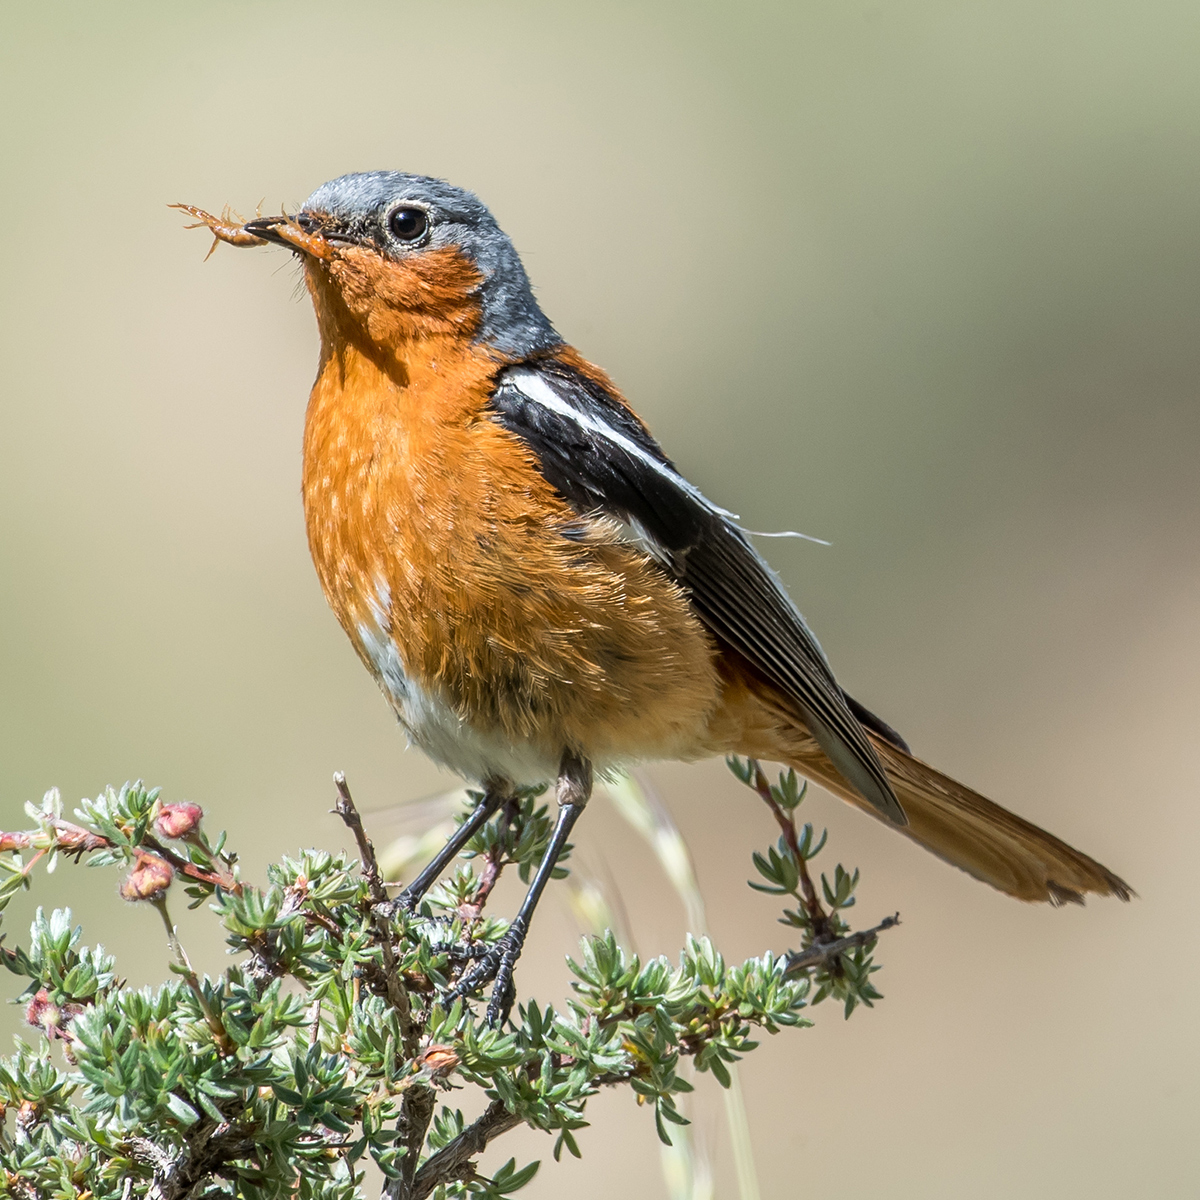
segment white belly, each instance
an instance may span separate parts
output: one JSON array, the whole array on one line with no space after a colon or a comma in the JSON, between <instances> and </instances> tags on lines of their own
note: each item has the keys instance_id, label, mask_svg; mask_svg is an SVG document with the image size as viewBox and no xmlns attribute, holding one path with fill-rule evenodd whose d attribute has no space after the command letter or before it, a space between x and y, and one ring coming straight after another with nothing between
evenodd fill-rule
<instances>
[{"instance_id":1,"label":"white belly","mask_svg":"<svg viewBox=\"0 0 1200 1200\"><path fill-rule=\"evenodd\" d=\"M509 740L474 728L460 718L443 698L421 688L408 674L387 629L386 607L372 605L375 621L358 623L358 638L379 683L411 741L437 762L470 780L480 782L496 777L518 785L540 784L556 779L560 761L531 744L514 744Z\"/></svg>"}]
</instances>

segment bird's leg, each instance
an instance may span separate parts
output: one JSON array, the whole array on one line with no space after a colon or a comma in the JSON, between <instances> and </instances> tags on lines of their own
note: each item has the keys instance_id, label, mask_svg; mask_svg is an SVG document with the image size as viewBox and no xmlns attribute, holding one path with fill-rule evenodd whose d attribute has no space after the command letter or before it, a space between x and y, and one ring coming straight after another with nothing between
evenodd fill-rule
<instances>
[{"instance_id":1,"label":"bird's leg","mask_svg":"<svg viewBox=\"0 0 1200 1200\"><path fill-rule=\"evenodd\" d=\"M412 911L445 869L455 858L462 849L499 808L514 795L513 786L507 780L485 780L483 797L468 817L447 841L441 850L410 884L401 892L394 903L397 909L401 907Z\"/></svg>"},{"instance_id":2,"label":"bird's leg","mask_svg":"<svg viewBox=\"0 0 1200 1200\"><path fill-rule=\"evenodd\" d=\"M548 845L524 900L508 931L471 970L460 979L448 996L449 1001L482 987L491 978L494 982L487 1013L487 1022L495 1027L506 1020L514 998L513 969L520 954L534 911L553 872L573 826L589 800L592 789L592 770L590 762L571 751L566 751L561 762L557 784L558 817Z\"/></svg>"}]
</instances>

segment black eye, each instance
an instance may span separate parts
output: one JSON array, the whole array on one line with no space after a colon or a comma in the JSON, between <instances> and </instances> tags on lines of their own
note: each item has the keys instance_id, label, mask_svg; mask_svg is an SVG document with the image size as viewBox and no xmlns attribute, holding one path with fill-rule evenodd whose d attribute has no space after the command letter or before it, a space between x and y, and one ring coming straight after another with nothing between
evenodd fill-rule
<instances>
[{"instance_id":1,"label":"black eye","mask_svg":"<svg viewBox=\"0 0 1200 1200\"><path fill-rule=\"evenodd\" d=\"M414 242L423 237L428 228L428 216L423 210L409 207L400 207L393 211L388 218L388 226L393 236L398 240L404 242Z\"/></svg>"}]
</instances>

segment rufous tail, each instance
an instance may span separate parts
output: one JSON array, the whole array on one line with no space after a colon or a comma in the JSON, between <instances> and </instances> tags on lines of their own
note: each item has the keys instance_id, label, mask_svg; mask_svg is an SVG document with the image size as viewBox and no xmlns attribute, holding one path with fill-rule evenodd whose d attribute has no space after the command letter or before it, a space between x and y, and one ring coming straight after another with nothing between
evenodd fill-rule
<instances>
[{"instance_id":1,"label":"rufous tail","mask_svg":"<svg viewBox=\"0 0 1200 1200\"><path fill-rule=\"evenodd\" d=\"M956 867L1018 899L1053 903L1082 903L1085 894L1115 895L1126 901L1134 894L1126 883L1102 865L1052 835L994 803L873 733L869 734L908 818L907 827L891 826ZM871 805L850 788L815 745L812 753L786 755L783 760L800 773L889 825Z\"/></svg>"}]
</instances>

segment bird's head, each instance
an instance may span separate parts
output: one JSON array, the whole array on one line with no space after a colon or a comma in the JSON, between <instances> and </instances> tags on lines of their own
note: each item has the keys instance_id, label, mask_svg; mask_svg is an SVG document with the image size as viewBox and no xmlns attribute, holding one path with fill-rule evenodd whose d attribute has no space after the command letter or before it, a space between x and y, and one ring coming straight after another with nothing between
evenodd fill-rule
<instances>
[{"instance_id":1,"label":"bird's head","mask_svg":"<svg viewBox=\"0 0 1200 1200\"><path fill-rule=\"evenodd\" d=\"M520 359L558 344L561 340L537 304L518 254L487 208L473 193L434 178L392 171L344 175L319 187L295 214L254 219L240 228L248 236L289 247L301 257L325 339L367 337L378 346L393 348L418 338L441 335L466 336L501 359Z\"/></svg>"}]
</instances>

